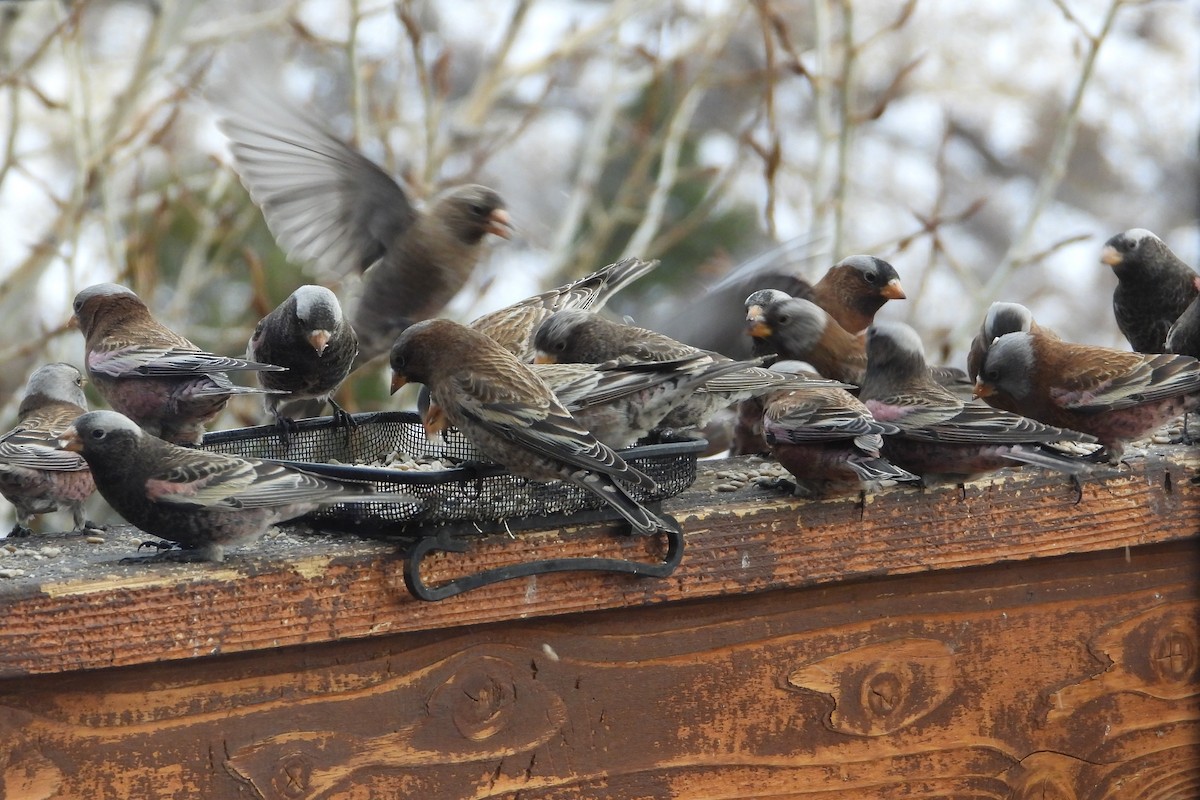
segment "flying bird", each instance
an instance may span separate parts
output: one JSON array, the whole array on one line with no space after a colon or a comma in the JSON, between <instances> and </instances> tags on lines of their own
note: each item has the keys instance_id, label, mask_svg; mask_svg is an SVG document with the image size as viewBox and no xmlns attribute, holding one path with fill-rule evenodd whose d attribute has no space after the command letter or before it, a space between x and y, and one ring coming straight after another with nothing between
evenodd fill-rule
<instances>
[{"instance_id":1,"label":"flying bird","mask_svg":"<svg viewBox=\"0 0 1200 800\"><path fill-rule=\"evenodd\" d=\"M484 334L450 320L436 319L416 323L399 336L390 354L393 392L408 382L424 383L429 389L431 404L425 419L426 430L433 432L446 425L453 425L487 457L517 475L536 481L567 481L593 493L628 521L634 533L650 535L675 527L643 506L631 495L627 485L652 490L656 483L598 440L572 416L542 380L516 356Z\"/></svg>"},{"instance_id":2,"label":"flying bird","mask_svg":"<svg viewBox=\"0 0 1200 800\"><path fill-rule=\"evenodd\" d=\"M151 434L177 444L198 445L203 437L205 425L219 414L234 394L260 394L268 390L233 385L226 373L232 371L283 371L282 367L208 353L157 321L144 303L132 290L116 284L102 283L85 288L74 297L74 315L85 338L85 368L88 377L112 408L128 416Z\"/></svg>"},{"instance_id":3,"label":"flying bird","mask_svg":"<svg viewBox=\"0 0 1200 800\"><path fill-rule=\"evenodd\" d=\"M340 275L355 270L363 272L360 291L348 314L361 342L355 368L388 350L399 333L410 323L436 315L470 278L484 253L487 235L511 238L512 224L500 194L489 188L474 184L448 187L420 208L411 200L408 191L376 164L333 133L322 122L283 100L279 93L245 83L214 98L221 117L220 128L229 137L236 170L252 199L261 209L273 236L291 260L316 263L323 271Z\"/></svg>"},{"instance_id":4,"label":"flying bird","mask_svg":"<svg viewBox=\"0 0 1200 800\"><path fill-rule=\"evenodd\" d=\"M302 516L324 504L339 502L381 502L418 503L414 497L398 493L376 493L370 484L338 480L278 463L181 447L154 437L120 413L103 410L83 414L61 436L60 445L64 450L81 454L91 468L100 494L125 520L146 532L182 546L184 552L170 557L186 560L223 561L226 550L253 543L271 526Z\"/></svg>"},{"instance_id":5,"label":"flying bird","mask_svg":"<svg viewBox=\"0 0 1200 800\"><path fill-rule=\"evenodd\" d=\"M57 450L57 439L76 418L87 411L81 375L73 365L59 362L41 366L30 375L26 391L18 409L18 424L0 437L0 491L16 508L16 523L8 537L28 536L31 532L29 526L32 516L63 509L71 511L75 530L102 528L84 517L83 502L94 492L95 484L87 464L79 455Z\"/></svg>"},{"instance_id":6,"label":"flying bird","mask_svg":"<svg viewBox=\"0 0 1200 800\"><path fill-rule=\"evenodd\" d=\"M353 328L344 317L336 295L329 289L315 285L302 285L277 307L259 321L248 343L246 359L285 367L285 372L257 372L260 385L273 393L264 395L264 406L284 431L295 418L319 416L328 402L340 424L349 424L351 416L333 401L333 395L348 374L358 350L358 340Z\"/></svg>"}]
</instances>

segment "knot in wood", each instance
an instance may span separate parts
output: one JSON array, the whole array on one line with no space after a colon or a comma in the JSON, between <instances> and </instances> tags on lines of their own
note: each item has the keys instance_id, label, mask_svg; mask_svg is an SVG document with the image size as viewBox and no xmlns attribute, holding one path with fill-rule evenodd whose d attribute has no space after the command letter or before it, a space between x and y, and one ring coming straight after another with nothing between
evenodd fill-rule
<instances>
[{"instance_id":1,"label":"knot in wood","mask_svg":"<svg viewBox=\"0 0 1200 800\"><path fill-rule=\"evenodd\" d=\"M1172 627L1160 631L1152 646L1151 665L1158 679L1170 683L1178 683L1192 680L1197 668L1197 642L1188 632Z\"/></svg>"},{"instance_id":2,"label":"knot in wood","mask_svg":"<svg viewBox=\"0 0 1200 800\"><path fill-rule=\"evenodd\" d=\"M872 713L879 717L886 717L894 713L902 701L905 688L901 677L894 672L889 670L876 672L868 677L864 683L865 705Z\"/></svg>"},{"instance_id":3,"label":"knot in wood","mask_svg":"<svg viewBox=\"0 0 1200 800\"><path fill-rule=\"evenodd\" d=\"M1039 777L1035 776L1028 782L1020 793L1014 796L1014 800L1078 800L1075 792L1063 784L1058 776L1050 777Z\"/></svg>"},{"instance_id":4,"label":"knot in wood","mask_svg":"<svg viewBox=\"0 0 1200 800\"><path fill-rule=\"evenodd\" d=\"M477 742L493 737L505 730L512 723L517 695L514 666L506 660L492 656L485 656L469 661L433 692L431 709L448 715L454 726L465 739Z\"/></svg>"},{"instance_id":5,"label":"knot in wood","mask_svg":"<svg viewBox=\"0 0 1200 800\"><path fill-rule=\"evenodd\" d=\"M271 787L279 798L297 798L302 797L308 793L311 783L312 765L308 758L301 753L289 753L279 759L271 778Z\"/></svg>"}]
</instances>

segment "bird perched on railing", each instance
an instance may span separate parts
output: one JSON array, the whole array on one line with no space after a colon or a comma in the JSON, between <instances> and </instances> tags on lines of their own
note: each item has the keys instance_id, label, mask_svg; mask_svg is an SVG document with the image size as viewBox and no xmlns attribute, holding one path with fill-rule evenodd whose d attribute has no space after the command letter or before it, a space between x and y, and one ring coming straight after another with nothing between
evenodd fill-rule
<instances>
[{"instance_id":1,"label":"bird perched on railing","mask_svg":"<svg viewBox=\"0 0 1200 800\"><path fill-rule=\"evenodd\" d=\"M32 373L18 411L19 421L14 428L0 436L0 491L16 508L16 523L9 537L29 536L31 516L52 512L61 508L71 511L76 530L102 528L84 518L83 503L96 489L88 464L78 455L57 449L57 439L76 418L87 411L81 373L71 364L51 363L40 367Z\"/></svg>"},{"instance_id":2,"label":"bird perched on railing","mask_svg":"<svg viewBox=\"0 0 1200 800\"><path fill-rule=\"evenodd\" d=\"M220 127L230 139L236 170L281 248L294 260L311 261L334 275L356 270L364 272L357 300L349 305L349 316L361 342L356 367L387 351L401 331L410 323L436 315L470 278L485 251L484 242L488 234L510 239L513 227L499 193L479 185L450 186L420 209L401 185L369 159L327 129L322 122L284 101L277 93L244 81L237 88L212 95L222 117Z\"/></svg>"},{"instance_id":3,"label":"bird perched on railing","mask_svg":"<svg viewBox=\"0 0 1200 800\"><path fill-rule=\"evenodd\" d=\"M899 323L876 322L867 332L868 369L859 396L879 422L896 426L900 431L885 437L883 454L887 459L927 479L943 476L959 480L1006 466L1033 464L1077 475L1088 471L1086 463L1047 447L1054 442L1092 442L1094 437L1046 424L976 402L965 402L932 379L927 368L920 339L910 327Z\"/></svg>"},{"instance_id":4,"label":"bird perched on railing","mask_svg":"<svg viewBox=\"0 0 1200 800\"><path fill-rule=\"evenodd\" d=\"M143 531L182 546L183 553L162 553L171 559L223 561L227 549L254 543L270 526L304 515L324 504L338 502L421 502L407 494L374 492L372 485L330 478L274 462L180 447L153 437L128 418L113 411L93 411L80 416L60 437L63 449L81 454L91 468L100 494L126 520Z\"/></svg>"},{"instance_id":5,"label":"bird perched on railing","mask_svg":"<svg viewBox=\"0 0 1200 800\"><path fill-rule=\"evenodd\" d=\"M975 394L995 407L1010 410L1049 424L1084 432L1098 439L1114 462L1122 456L1125 445L1175 418L1200 408L1200 361L1189 356L1170 354L1143 354L1113 348L1067 342L1043 333L1018 332L1003 335L991 344L976 383Z\"/></svg>"},{"instance_id":6,"label":"bird perched on railing","mask_svg":"<svg viewBox=\"0 0 1200 800\"><path fill-rule=\"evenodd\" d=\"M174 443L196 445L203 439L204 426L221 412L231 397L238 394L261 394L269 390L234 385L225 373L232 371L283 371L282 367L208 353L157 321L142 300L132 290L116 284L102 283L81 290L74 299L74 315L85 338L85 369L90 380L112 408L128 416L153 435Z\"/></svg>"},{"instance_id":7,"label":"bird perched on railing","mask_svg":"<svg viewBox=\"0 0 1200 800\"><path fill-rule=\"evenodd\" d=\"M1134 228L1115 235L1106 242L1100 260L1112 268L1118 282L1113 294L1113 308L1118 327L1135 351L1146 353L1164 353L1166 337L1170 328L1200 292L1195 282L1198 274L1174 254L1160 238L1146 229Z\"/></svg>"}]
</instances>

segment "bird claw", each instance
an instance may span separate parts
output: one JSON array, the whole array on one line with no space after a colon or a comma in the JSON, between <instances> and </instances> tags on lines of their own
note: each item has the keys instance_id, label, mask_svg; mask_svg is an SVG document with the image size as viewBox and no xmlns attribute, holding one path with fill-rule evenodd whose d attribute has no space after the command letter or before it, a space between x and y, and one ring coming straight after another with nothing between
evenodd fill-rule
<instances>
[{"instance_id":1,"label":"bird claw","mask_svg":"<svg viewBox=\"0 0 1200 800\"><path fill-rule=\"evenodd\" d=\"M104 532L108 530L109 526L104 524L97 523L90 520L85 519L80 529L83 531Z\"/></svg>"},{"instance_id":2,"label":"bird claw","mask_svg":"<svg viewBox=\"0 0 1200 800\"><path fill-rule=\"evenodd\" d=\"M32 534L32 529L17 522L8 534L8 538L29 538Z\"/></svg>"},{"instance_id":3,"label":"bird claw","mask_svg":"<svg viewBox=\"0 0 1200 800\"><path fill-rule=\"evenodd\" d=\"M210 560L204 549L192 548L183 548L180 544L164 541L147 540L140 543L137 549L139 551L144 547L154 548L158 551L148 556L131 556L120 559L119 564L139 564L163 562L186 563Z\"/></svg>"},{"instance_id":4,"label":"bird claw","mask_svg":"<svg viewBox=\"0 0 1200 800\"><path fill-rule=\"evenodd\" d=\"M276 426L281 444L285 451L289 448L291 439L299 430L299 426L296 420L286 417L276 416Z\"/></svg>"},{"instance_id":5,"label":"bird claw","mask_svg":"<svg viewBox=\"0 0 1200 800\"><path fill-rule=\"evenodd\" d=\"M328 401L332 409L331 418L331 427L343 427L346 429L348 438L358 424L351 413L346 411L331 398Z\"/></svg>"},{"instance_id":6,"label":"bird claw","mask_svg":"<svg viewBox=\"0 0 1200 800\"><path fill-rule=\"evenodd\" d=\"M1082 502L1083 496L1083 487L1078 475L1074 474L1070 474L1070 480L1071 484L1075 491L1075 499L1071 505L1078 505Z\"/></svg>"},{"instance_id":7,"label":"bird claw","mask_svg":"<svg viewBox=\"0 0 1200 800\"><path fill-rule=\"evenodd\" d=\"M137 547L138 552L144 548L153 548L159 553L169 550L179 547L176 543L170 542L163 540L143 540Z\"/></svg>"}]
</instances>

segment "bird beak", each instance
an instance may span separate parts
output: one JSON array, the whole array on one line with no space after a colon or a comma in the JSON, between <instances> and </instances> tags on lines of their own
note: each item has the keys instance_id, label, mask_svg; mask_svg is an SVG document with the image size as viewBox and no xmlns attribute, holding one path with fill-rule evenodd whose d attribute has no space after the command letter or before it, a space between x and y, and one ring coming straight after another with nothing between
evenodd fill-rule
<instances>
[{"instance_id":1,"label":"bird beak","mask_svg":"<svg viewBox=\"0 0 1200 800\"><path fill-rule=\"evenodd\" d=\"M505 239L511 239L513 230L509 214L503 209L495 209L490 215L488 219L488 223L485 227L485 231L492 234Z\"/></svg>"},{"instance_id":2,"label":"bird beak","mask_svg":"<svg viewBox=\"0 0 1200 800\"><path fill-rule=\"evenodd\" d=\"M76 329L80 328L80 324L77 316L73 314L68 320L66 324L66 328L72 328Z\"/></svg>"},{"instance_id":3,"label":"bird beak","mask_svg":"<svg viewBox=\"0 0 1200 800\"><path fill-rule=\"evenodd\" d=\"M880 295L885 298L895 300L906 299L906 295L898 278L892 278L880 291Z\"/></svg>"},{"instance_id":4,"label":"bird beak","mask_svg":"<svg viewBox=\"0 0 1200 800\"><path fill-rule=\"evenodd\" d=\"M1101 252L1100 261L1112 267L1120 265L1123 260L1122 254L1115 248L1110 245L1106 245Z\"/></svg>"},{"instance_id":5,"label":"bird beak","mask_svg":"<svg viewBox=\"0 0 1200 800\"><path fill-rule=\"evenodd\" d=\"M322 329L318 329L310 332L308 340L318 355L321 356L326 348L332 335L330 331Z\"/></svg>"},{"instance_id":6,"label":"bird beak","mask_svg":"<svg viewBox=\"0 0 1200 800\"><path fill-rule=\"evenodd\" d=\"M534 364L554 364L558 363L557 357L543 351L538 351L534 358Z\"/></svg>"},{"instance_id":7,"label":"bird beak","mask_svg":"<svg viewBox=\"0 0 1200 800\"><path fill-rule=\"evenodd\" d=\"M994 387L986 383L981 379L977 379L972 394L975 399L982 399L993 396L996 393Z\"/></svg>"},{"instance_id":8,"label":"bird beak","mask_svg":"<svg viewBox=\"0 0 1200 800\"><path fill-rule=\"evenodd\" d=\"M747 333L752 337L758 339L762 339L769 338L773 333L773 329L764 321L760 319L756 320L748 318L746 328Z\"/></svg>"},{"instance_id":9,"label":"bird beak","mask_svg":"<svg viewBox=\"0 0 1200 800\"><path fill-rule=\"evenodd\" d=\"M402 374L394 371L393 373L390 385L390 394L394 395L397 391L408 383L407 378Z\"/></svg>"},{"instance_id":10,"label":"bird beak","mask_svg":"<svg viewBox=\"0 0 1200 800\"><path fill-rule=\"evenodd\" d=\"M82 441L73 425L62 433L58 439L58 449L76 452L82 452Z\"/></svg>"}]
</instances>

